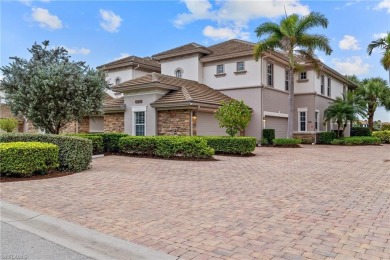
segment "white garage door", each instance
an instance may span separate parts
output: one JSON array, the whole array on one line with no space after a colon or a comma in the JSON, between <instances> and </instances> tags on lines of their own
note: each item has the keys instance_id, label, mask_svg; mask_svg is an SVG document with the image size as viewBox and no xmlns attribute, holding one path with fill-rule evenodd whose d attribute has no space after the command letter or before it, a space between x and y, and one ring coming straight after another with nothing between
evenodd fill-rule
<instances>
[{"instance_id":1,"label":"white garage door","mask_svg":"<svg viewBox=\"0 0 390 260\"><path fill-rule=\"evenodd\" d=\"M286 118L275 117L271 117L267 116L266 119L265 128L268 129L275 129L275 137L278 138L286 138L287 134L287 123L288 119Z\"/></svg>"},{"instance_id":2,"label":"white garage door","mask_svg":"<svg viewBox=\"0 0 390 260\"><path fill-rule=\"evenodd\" d=\"M196 125L197 135L204 136L226 136L225 128L220 128L218 122L218 120L214 118L214 114L212 113L200 112L196 112L197 120Z\"/></svg>"}]
</instances>

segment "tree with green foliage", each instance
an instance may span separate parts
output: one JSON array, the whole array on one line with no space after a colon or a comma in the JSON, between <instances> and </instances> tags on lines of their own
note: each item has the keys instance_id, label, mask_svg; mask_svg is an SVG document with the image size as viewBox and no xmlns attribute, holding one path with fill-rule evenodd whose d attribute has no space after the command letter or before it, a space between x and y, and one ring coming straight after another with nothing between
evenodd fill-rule
<instances>
[{"instance_id":1,"label":"tree with green foliage","mask_svg":"<svg viewBox=\"0 0 390 260\"><path fill-rule=\"evenodd\" d=\"M301 17L295 14L293 14L282 19L279 24L272 22L266 22L259 26L255 31L260 40L256 45L254 49L254 54L256 61L267 51L279 49L285 53L288 59L289 75L289 95L288 100L289 104L288 123L287 138L293 137L294 113L294 77L295 73L301 71L304 66L299 62L305 61L306 65L312 66L319 76L321 67L321 63L314 53L317 50L324 51L326 55L330 55L332 50L329 44L329 40L326 36L319 34L311 34L307 32L311 29L317 27L327 28L328 24L328 19L323 15L317 12L313 12L308 15ZM262 37L268 35L267 38L261 39ZM296 55L299 55L298 60Z\"/></svg>"},{"instance_id":2,"label":"tree with green foliage","mask_svg":"<svg viewBox=\"0 0 390 260\"><path fill-rule=\"evenodd\" d=\"M366 102L367 108L368 125L372 132L374 129L374 118L375 112L378 106L384 106L385 110L390 110L390 89L387 84L386 80L379 77L364 79L361 83L356 91L357 95L358 95Z\"/></svg>"},{"instance_id":3,"label":"tree with green foliage","mask_svg":"<svg viewBox=\"0 0 390 260\"><path fill-rule=\"evenodd\" d=\"M0 119L0 129L6 132L12 132L17 128L18 124L18 123L17 119L13 118L4 118Z\"/></svg>"},{"instance_id":4,"label":"tree with green foliage","mask_svg":"<svg viewBox=\"0 0 390 260\"><path fill-rule=\"evenodd\" d=\"M379 49L383 50L383 56L380 61L385 70L389 71L389 83L390 81L390 34L389 31L385 37L373 41L368 45L367 50L368 55L371 55L374 49Z\"/></svg>"},{"instance_id":5,"label":"tree with green foliage","mask_svg":"<svg viewBox=\"0 0 390 260\"><path fill-rule=\"evenodd\" d=\"M219 108L215 114L215 118L219 121L219 125L221 128L226 127L226 133L231 137L235 136L238 132L243 131L246 129L251 120L252 112L250 108L242 101L232 100L225 102Z\"/></svg>"},{"instance_id":6,"label":"tree with green foliage","mask_svg":"<svg viewBox=\"0 0 390 260\"><path fill-rule=\"evenodd\" d=\"M102 113L102 105L105 91L109 86L105 79L105 73L92 69L83 62L79 62L71 61L69 56L67 50L61 47L49 48L49 41L45 41L40 45L35 43L29 51L32 56L29 60L16 57L12 57L13 62L8 65L0 68L3 74L3 78L0 82L0 90L4 92L8 104L12 112L16 115L24 116L31 121L35 127L43 130L49 133L58 134L63 126L72 121L81 121L81 119L88 116L97 115Z\"/></svg>"}]
</instances>

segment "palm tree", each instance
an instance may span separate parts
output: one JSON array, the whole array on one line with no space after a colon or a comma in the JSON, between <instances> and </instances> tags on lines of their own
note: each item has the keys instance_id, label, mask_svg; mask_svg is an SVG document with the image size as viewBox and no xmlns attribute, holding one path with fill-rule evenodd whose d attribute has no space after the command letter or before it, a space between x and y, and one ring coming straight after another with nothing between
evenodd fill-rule
<instances>
[{"instance_id":1,"label":"palm tree","mask_svg":"<svg viewBox=\"0 0 390 260\"><path fill-rule=\"evenodd\" d=\"M288 59L289 69L289 75L291 75L289 79L289 103L288 124L287 137L291 138L293 135L294 97L294 73L298 72L302 67L296 60L296 54L312 65L318 74L320 73L320 67L321 63L316 57L314 53L315 50L325 51L326 55L330 55L332 51L331 47L329 45L329 40L326 36L319 34L309 34L307 30L317 27L327 28L328 24L328 19L320 13L313 12L308 15L300 18L295 13L282 19L279 24L272 22L265 22L254 30L259 38L269 35L268 37L259 41L254 48L254 56L257 61L266 51L279 49L286 53Z\"/></svg>"},{"instance_id":2,"label":"palm tree","mask_svg":"<svg viewBox=\"0 0 390 260\"><path fill-rule=\"evenodd\" d=\"M390 34L388 31L387 36L384 37L373 41L368 45L367 50L368 55L371 55L374 49L378 49L376 48L383 50L383 56L380 61L384 68L384 69L389 71L389 83L390 81Z\"/></svg>"},{"instance_id":3,"label":"palm tree","mask_svg":"<svg viewBox=\"0 0 390 260\"><path fill-rule=\"evenodd\" d=\"M390 89L387 85L387 81L379 77L375 77L377 78L364 79L361 83L356 93L365 101L367 106L368 124L370 129L373 130L374 128L374 116L377 106L384 106L386 110L390 110Z\"/></svg>"}]
</instances>

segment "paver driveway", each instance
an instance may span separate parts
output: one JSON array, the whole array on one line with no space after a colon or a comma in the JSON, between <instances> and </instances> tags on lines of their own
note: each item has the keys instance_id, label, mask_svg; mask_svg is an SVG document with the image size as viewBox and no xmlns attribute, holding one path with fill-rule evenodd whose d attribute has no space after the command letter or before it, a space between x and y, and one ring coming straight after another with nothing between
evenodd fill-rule
<instances>
[{"instance_id":1,"label":"paver driveway","mask_svg":"<svg viewBox=\"0 0 390 260\"><path fill-rule=\"evenodd\" d=\"M280 258L287 259L390 259L390 145L376 147L305 146L301 149L258 148L254 157L235 157L217 156L218 161L191 162L111 156L95 159L91 170L62 178L1 184L1 198L6 201L70 221L127 240L169 253L182 259L207 259L211 258L256 259Z\"/></svg>"}]
</instances>

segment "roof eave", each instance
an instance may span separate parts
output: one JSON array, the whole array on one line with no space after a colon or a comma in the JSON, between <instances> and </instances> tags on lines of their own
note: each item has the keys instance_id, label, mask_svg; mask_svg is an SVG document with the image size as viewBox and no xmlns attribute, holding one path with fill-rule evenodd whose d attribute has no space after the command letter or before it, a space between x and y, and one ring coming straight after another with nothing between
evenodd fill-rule
<instances>
[{"instance_id":1,"label":"roof eave","mask_svg":"<svg viewBox=\"0 0 390 260\"><path fill-rule=\"evenodd\" d=\"M161 54L163 55L157 54L152 56L153 59L158 61L160 60L172 58L176 57L181 56L192 54L196 54L198 53L207 55L212 53L212 51L201 48L197 48L199 49L195 49L187 51L182 51L174 53L166 54Z\"/></svg>"},{"instance_id":2,"label":"roof eave","mask_svg":"<svg viewBox=\"0 0 390 260\"><path fill-rule=\"evenodd\" d=\"M112 90L118 92L126 92L134 90L145 89L156 88L160 88L170 90L177 90L181 88L182 87L176 86L175 86L159 83L161 82L152 82L150 83L138 84L127 86L116 86L112 87Z\"/></svg>"}]
</instances>

